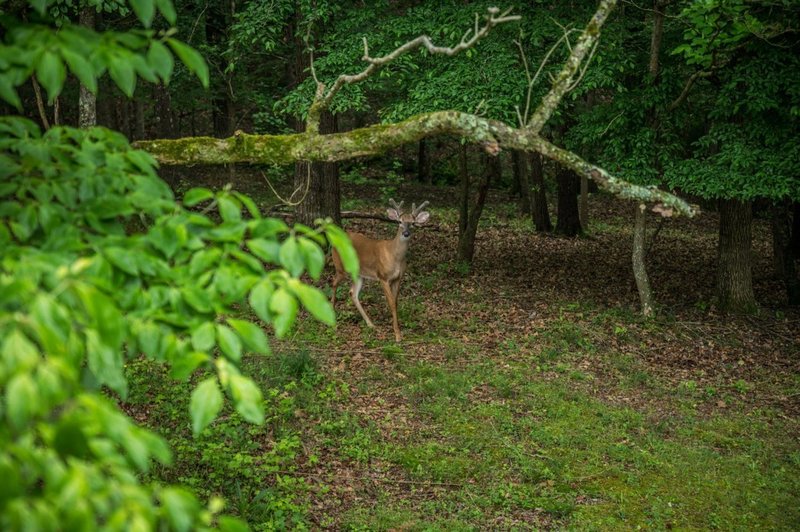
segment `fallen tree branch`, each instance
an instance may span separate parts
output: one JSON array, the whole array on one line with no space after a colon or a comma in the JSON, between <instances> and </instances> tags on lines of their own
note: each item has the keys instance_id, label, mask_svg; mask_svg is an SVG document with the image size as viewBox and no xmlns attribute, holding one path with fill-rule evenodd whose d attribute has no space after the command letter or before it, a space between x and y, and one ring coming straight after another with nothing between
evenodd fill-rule
<instances>
[{"instance_id":1,"label":"fallen tree branch","mask_svg":"<svg viewBox=\"0 0 800 532\"><path fill-rule=\"evenodd\" d=\"M576 154L552 144L528 128L513 128L505 123L455 111L442 111L418 115L396 124L376 125L341 133L319 135L307 132L287 135L256 135L240 134L224 139L201 137L135 142L134 146L149 152L162 164L215 164L245 162L260 164L287 164L299 161L341 161L359 157L376 156L403 145L416 142L425 137L448 134L458 136L481 145L490 153L497 154L502 148L538 152L594 180L601 187L618 196L636 201L664 204L660 214L694 216L698 210L680 198L657 188L635 185L613 176L603 169L585 161Z\"/></svg>"}]
</instances>

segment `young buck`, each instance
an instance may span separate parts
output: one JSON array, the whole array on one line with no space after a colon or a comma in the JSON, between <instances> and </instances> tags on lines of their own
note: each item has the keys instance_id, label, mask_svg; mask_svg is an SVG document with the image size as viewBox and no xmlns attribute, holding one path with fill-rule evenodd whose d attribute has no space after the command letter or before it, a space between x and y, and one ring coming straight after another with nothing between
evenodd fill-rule
<instances>
[{"instance_id":1,"label":"young buck","mask_svg":"<svg viewBox=\"0 0 800 532\"><path fill-rule=\"evenodd\" d=\"M399 224L396 236L391 240L375 240L358 233L348 232L360 264L360 273L350 290L351 297L358 311L370 327L375 326L360 304L359 295L364 279L377 280L381 283L391 311L396 341L400 341L401 337L397 313L397 298L401 281L406 269L406 255L412 228L426 223L431 215L422 209L429 203L424 201L418 208L412 203L412 214L402 214L402 200L399 205L390 199L391 208L387 209L388 217ZM337 286L346 276L339 254L334 250L332 256L336 271L332 284L333 294L330 302L335 306Z\"/></svg>"}]
</instances>

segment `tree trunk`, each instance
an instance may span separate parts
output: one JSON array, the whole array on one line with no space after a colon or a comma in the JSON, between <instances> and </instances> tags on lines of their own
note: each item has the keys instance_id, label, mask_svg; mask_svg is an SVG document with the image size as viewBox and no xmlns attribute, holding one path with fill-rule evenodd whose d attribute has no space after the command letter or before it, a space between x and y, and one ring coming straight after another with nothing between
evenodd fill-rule
<instances>
[{"instance_id":1,"label":"tree trunk","mask_svg":"<svg viewBox=\"0 0 800 532\"><path fill-rule=\"evenodd\" d=\"M339 162L318 162L316 163L297 163L295 169L295 190L299 190L297 196L302 196L303 192L307 190L305 197L295 208L295 221L312 227L316 219L330 217L337 224L341 224L340 200ZM338 128L336 116L325 110L320 117L320 134L336 133ZM294 202L301 198L295 197Z\"/></svg>"},{"instance_id":2,"label":"tree trunk","mask_svg":"<svg viewBox=\"0 0 800 532\"><path fill-rule=\"evenodd\" d=\"M428 141L427 139L421 139L418 144L418 162L417 167L418 181L421 183L432 184L431 165Z\"/></svg>"},{"instance_id":3,"label":"tree trunk","mask_svg":"<svg viewBox=\"0 0 800 532\"><path fill-rule=\"evenodd\" d=\"M520 199L520 210L522 215L527 215L532 212L531 203L531 194L528 170L526 163L526 159L523 153L517 150L512 150L512 167L514 178L514 183L518 184Z\"/></svg>"},{"instance_id":4,"label":"tree trunk","mask_svg":"<svg viewBox=\"0 0 800 532\"><path fill-rule=\"evenodd\" d=\"M642 313L645 317L649 317L653 316L654 310L654 304L648 276L646 271L645 260L646 250L645 246L646 230L646 204L640 204L635 206L635 218L632 260L634 277L640 298Z\"/></svg>"},{"instance_id":5,"label":"tree trunk","mask_svg":"<svg viewBox=\"0 0 800 532\"><path fill-rule=\"evenodd\" d=\"M144 104L142 100L138 99L134 103L134 110L135 120L134 135L136 139L144 139L146 136L145 129L144 108Z\"/></svg>"},{"instance_id":6,"label":"tree trunk","mask_svg":"<svg viewBox=\"0 0 800 532\"><path fill-rule=\"evenodd\" d=\"M634 232L632 254L633 271L640 299L642 314L646 317L651 317L654 312L654 302L645 263L647 251L645 247L646 231L646 204L640 204L636 206L634 223ZM662 0L653 0L653 27L651 37L650 57L648 71L653 85L657 85L660 68L659 63L660 48L663 36L663 26L664 16ZM651 129L655 132L655 138L658 139L659 120L655 106L651 106L648 110L647 120ZM654 166L660 175L662 171L656 153L653 157ZM582 180L581 187L582 202L584 193L584 184ZM583 216L584 228L588 220L588 216Z\"/></svg>"},{"instance_id":7,"label":"tree trunk","mask_svg":"<svg viewBox=\"0 0 800 532\"><path fill-rule=\"evenodd\" d=\"M579 212L579 216L583 230L584 231L588 231L589 218L588 217L588 191L589 187L588 182L588 177L584 175L580 175L580 193Z\"/></svg>"},{"instance_id":8,"label":"tree trunk","mask_svg":"<svg viewBox=\"0 0 800 532\"><path fill-rule=\"evenodd\" d=\"M577 197L579 190L579 177L574 171L563 169L557 174L558 192L558 209L557 216L556 233L566 236L572 237L582 234L582 230L579 215Z\"/></svg>"},{"instance_id":9,"label":"tree trunk","mask_svg":"<svg viewBox=\"0 0 800 532\"><path fill-rule=\"evenodd\" d=\"M720 219L718 253L717 296L720 310L738 313L749 313L755 311L757 307L752 286L751 230L752 220L752 202L732 199L720 199L719 203Z\"/></svg>"},{"instance_id":10,"label":"tree trunk","mask_svg":"<svg viewBox=\"0 0 800 532\"><path fill-rule=\"evenodd\" d=\"M553 229L549 214L546 192L545 188L543 167L541 154L537 153L531 153L529 157L531 173L532 197L532 209L534 226L538 232L551 232Z\"/></svg>"},{"instance_id":11,"label":"tree trunk","mask_svg":"<svg viewBox=\"0 0 800 532\"><path fill-rule=\"evenodd\" d=\"M228 70L229 64L223 53L221 57L221 64L215 65L221 75L211 76L212 112L212 119L214 136L222 138L228 137L233 133L235 121L235 108L230 89L230 74ZM222 2L211 2L206 16L205 25L206 39L209 45L222 49L226 46L227 32L230 20L233 16ZM234 10L232 5L230 11Z\"/></svg>"},{"instance_id":12,"label":"tree trunk","mask_svg":"<svg viewBox=\"0 0 800 532\"><path fill-rule=\"evenodd\" d=\"M793 258L800 258L800 202L795 202L792 207L793 213L792 228L791 233L790 248Z\"/></svg>"},{"instance_id":13,"label":"tree trunk","mask_svg":"<svg viewBox=\"0 0 800 532\"><path fill-rule=\"evenodd\" d=\"M470 178L468 170L468 148L466 143L462 143L459 155L459 169L461 181L460 199L459 206L459 241L461 235L465 233L467 227L469 212L470 186Z\"/></svg>"},{"instance_id":14,"label":"tree trunk","mask_svg":"<svg viewBox=\"0 0 800 532\"><path fill-rule=\"evenodd\" d=\"M475 240L480 217L486 201L490 184L492 179L499 180L501 174L500 159L495 156L484 155L485 167L480 179L478 186L477 195L474 202L471 206L465 220L460 220L460 226L465 229L459 233L458 254L458 259L464 261L471 263L474 257L475 245ZM462 200L466 199L467 205L469 209L468 192L465 199L462 195ZM464 210L462 206L462 215Z\"/></svg>"},{"instance_id":15,"label":"tree trunk","mask_svg":"<svg viewBox=\"0 0 800 532\"><path fill-rule=\"evenodd\" d=\"M163 138L175 138L175 129L172 116L171 97L168 88L162 85L156 85L155 89L158 114L158 125L159 135Z\"/></svg>"},{"instance_id":16,"label":"tree trunk","mask_svg":"<svg viewBox=\"0 0 800 532\"><path fill-rule=\"evenodd\" d=\"M780 202L772 208L773 262L776 274L783 282L786 290L788 304L792 306L800 305L800 282L795 265L795 258L791 250L792 230L792 222L790 212L791 206L785 202Z\"/></svg>"},{"instance_id":17,"label":"tree trunk","mask_svg":"<svg viewBox=\"0 0 800 532\"><path fill-rule=\"evenodd\" d=\"M78 124L81 129L88 128L97 125L97 102L96 95L92 93L82 84L80 84L79 93L79 115ZM79 16L79 21L80 25L93 30L96 24L95 15L96 14L94 6L88 6L81 9Z\"/></svg>"}]
</instances>

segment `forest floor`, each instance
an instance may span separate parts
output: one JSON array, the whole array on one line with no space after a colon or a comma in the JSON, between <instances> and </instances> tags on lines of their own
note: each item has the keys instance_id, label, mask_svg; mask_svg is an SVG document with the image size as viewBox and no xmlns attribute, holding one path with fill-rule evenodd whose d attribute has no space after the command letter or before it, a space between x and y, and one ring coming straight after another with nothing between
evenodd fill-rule
<instances>
[{"instance_id":1,"label":"forest floor","mask_svg":"<svg viewBox=\"0 0 800 532\"><path fill-rule=\"evenodd\" d=\"M647 259L659 313L655 320L642 320L630 264L632 205L598 193L590 198L590 231L586 237L569 239L537 234L506 193L492 191L479 231L472 268L453 260L457 236L456 189L394 182L377 184L361 182L344 186L343 209L382 213L388 197L410 201L430 200L431 224L415 233L398 304L403 342L394 343L390 314L379 286L367 284L361 300L377 327L368 329L342 289L335 330L302 316L291 339L273 342L273 355L246 357L242 366L263 388L268 404L268 422L262 427L247 425L229 410L198 439L192 439L188 419L189 383L175 383L159 365L139 359L130 364L132 393L125 407L137 420L163 434L175 450L175 465L155 472L155 477L187 484L205 494L225 497L228 511L245 517L256 530L289 528L378 530L718 528L725 529L800 529L800 312L785 308L781 284L772 276L769 226L759 219L754 226L754 289L762 310L756 316L736 317L717 314L712 302L716 256L717 216L708 212L693 220L666 220ZM395 229L379 221L360 220L345 224L367 234L390 237ZM274 202L253 185L240 187L267 205ZM650 234L659 221L650 219Z\"/></svg>"}]
</instances>

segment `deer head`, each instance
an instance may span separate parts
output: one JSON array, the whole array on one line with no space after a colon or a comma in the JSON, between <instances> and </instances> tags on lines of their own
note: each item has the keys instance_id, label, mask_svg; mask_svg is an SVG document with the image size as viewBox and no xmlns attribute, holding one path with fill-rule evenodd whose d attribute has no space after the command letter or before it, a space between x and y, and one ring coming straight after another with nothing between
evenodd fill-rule
<instances>
[{"instance_id":1,"label":"deer head","mask_svg":"<svg viewBox=\"0 0 800 532\"><path fill-rule=\"evenodd\" d=\"M418 207L412 202L412 210L411 214L403 214L402 209L403 200L398 205L392 198L389 201L391 207L387 210L387 214L390 219L399 223L398 236L403 240L407 240L411 235L411 229L415 226L423 225L427 222L430 216L429 212L423 210L429 202L425 201Z\"/></svg>"}]
</instances>

